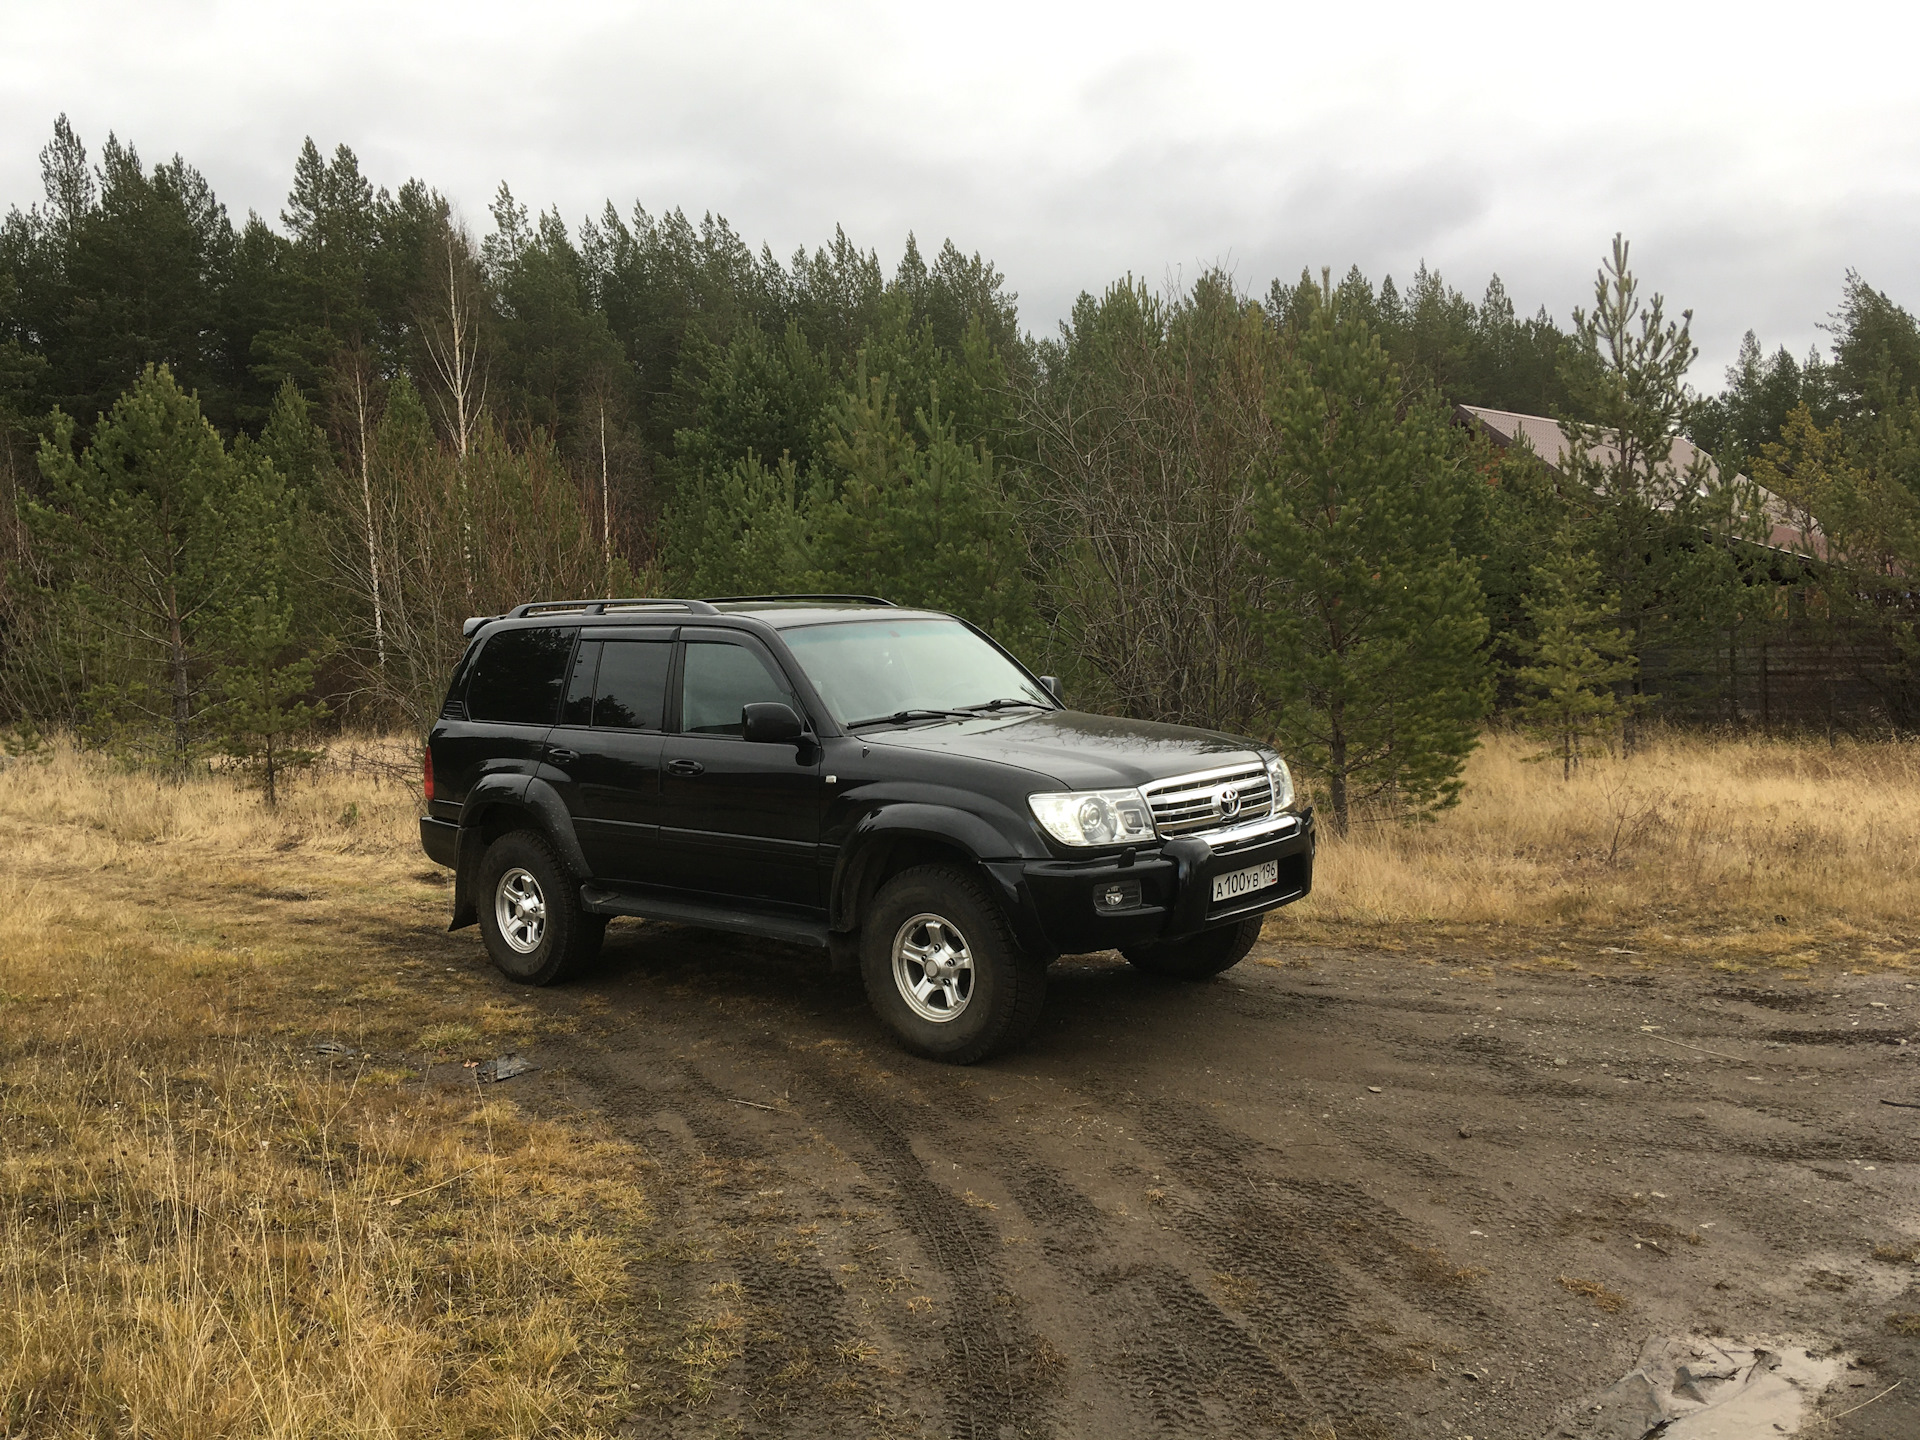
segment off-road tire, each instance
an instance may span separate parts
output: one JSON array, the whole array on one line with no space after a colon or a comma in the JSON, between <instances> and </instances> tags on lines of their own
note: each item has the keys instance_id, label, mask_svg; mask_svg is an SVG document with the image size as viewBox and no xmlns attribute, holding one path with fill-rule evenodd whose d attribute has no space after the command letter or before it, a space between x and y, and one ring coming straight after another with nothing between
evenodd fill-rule
<instances>
[{"instance_id":1,"label":"off-road tire","mask_svg":"<svg viewBox=\"0 0 1920 1440\"><path fill-rule=\"evenodd\" d=\"M863 920L860 957L864 983L872 1007L905 1048L922 1057L955 1064L971 1064L1025 1040L1037 1023L1044 1000L1047 958L1030 955L1020 947L999 907L975 878L955 865L931 864L907 870L889 880L874 897ZM971 977L964 1006L952 1019L932 1019L916 1013L896 976L895 945L912 921L936 918L961 938L968 956Z\"/></svg>"},{"instance_id":2,"label":"off-road tire","mask_svg":"<svg viewBox=\"0 0 1920 1440\"><path fill-rule=\"evenodd\" d=\"M1247 955L1259 938L1264 918L1263 914L1246 917L1236 923L1222 926L1170 944L1126 947L1121 952L1130 964L1143 971L1164 978L1189 981L1209 979L1233 967Z\"/></svg>"},{"instance_id":3,"label":"off-road tire","mask_svg":"<svg viewBox=\"0 0 1920 1440\"><path fill-rule=\"evenodd\" d=\"M542 835L522 828L494 840L481 859L475 891L481 931L491 959L504 975L520 983L545 986L564 980L597 955L605 933L607 918L583 911L579 898L580 883ZM522 948L529 938L523 931L518 941L509 939L503 928L501 894L503 885L513 881L518 895L528 893L524 877L529 877L545 909L540 931L531 948Z\"/></svg>"}]
</instances>

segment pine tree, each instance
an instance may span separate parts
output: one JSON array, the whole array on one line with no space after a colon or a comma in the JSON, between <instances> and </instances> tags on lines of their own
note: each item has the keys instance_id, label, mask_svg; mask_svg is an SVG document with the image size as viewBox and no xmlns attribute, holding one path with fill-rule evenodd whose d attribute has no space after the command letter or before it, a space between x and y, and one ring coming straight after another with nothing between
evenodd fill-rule
<instances>
[{"instance_id":1,"label":"pine tree","mask_svg":"<svg viewBox=\"0 0 1920 1440\"><path fill-rule=\"evenodd\" d=\"M1616 622L1628 638L1628 653L1641 668L1652 649L1701 647L1728 630L1742 610L1742 581L1725 538L1753 538L1761 509L1730 471L1715 475L1701 458L1683 469L1673 459L1674 441L1691 419L1696 403L1683 379L1698 350L1690 340L1691 311L1669 322L1660 294L1643 301L1629 262L1629 244L1619 235L1596 278L1594 309L1574 311L1575 349L1564 373L1571 399L1562 423L1567 448L1558 461L1566 503L1582 518L1578 543L1597 557L1606 587L1616 595ZM1634 711L1628 711L1624 737L1632 748ZM1643 669L1637 667L1632 681L1637 695Z\"/></svg>"},{"instance_id":2,"label":"pine tree","mask_svg":"<svg viewBox=\"0 0 1920 1440\"><path fill-rule=\"evenodd\" d=\"M993 456L983 443L962 442L942 404L938 384L929 385L927 405L915 409L912 431L900 422L888 376L868 376L864 355L851 388L833 417L834 433L826 448L829 480L817 485L809 507L813 564L810 583L820 590L865 593L960 614L1016 648L1032 638L1034 615L1030 590L1021 567L1023 552L1011 510L1000 490Z\"/></svg>"},{"instance_id":3,"label":"pine tree","mask_svg":"<svg viewBox=\"0 0 1920 1440\"><path fill-rule=\"evenodd\" d=\"M257 445L228 452L192 397L181 390L166 367L149 366L103 419L85 451L73 453L74 421L56 410L39 458L52 503L29 502L30 522L58 577L56 600L98 632L111 637L128 666L95 689L99 703L164 725L174 769L183 770L200 737L209 676L232 622L258 591L264 556L281 551L275 529L286 522L279 478Z\"/></svg>"},{"instance_id":4,"label":"pine tree","mask_svg":"<svg viewBox=\"0 0 1920 1440\"><path fill-rule=\"evenodd\" d=\"M216 716L221 747L242 769L258 777L267 806L276 806L284 772L313 764L322 753L293 743L329 713L325 703L301 701L312 688L316 662L314 656L297 653L293 608L277 593L256 595L246 619L232 628L228 649L231 659L215 671L214 687L223 698Z\"/></svg>"},{"instance_id":5,"label":"pine tree","mask_svg":"<svg viewBox=\"0 0 1920 1440\"><path fill-rule=\"evenodd\" d=\"M1490 696L1480 647L1487 628L1474 567L1454 550L1453 535L1474 478L1457 459L1444 415L1432 404L1405 405L1400 375L1364 322L1324 285L1321 300L1303 328L1270 402L1278 449L1270 475L1257 489L1254 548L1271 584L1271 606L1255 617L1267 645L1266 673L1278 741L1324 780L1335 831L1345 832L1355 809L1369 802L1416 815L1452 804Z\"/></svg>"},{"instance_id":6,"label":"pine tree","mask_svg":"<svg viewBox=\"0 0 1920 1440\"><path fill-rule=\"evenodd\" d=\"M688 550L675 558L687 578L689 593L704 595L775 593L803 587L808 561L804 506L806 488L790 458L784 456L770 468L751 450L674 513L672 532L687 538Z\"/></svg>"},{"instance_id":7,"label":"pine tree","mask_svg":"<svg viewBox=\"0 0 1920 1440\"><path fill-rule=\"evenodd\" d=\"M1530 662L1515 668L1514 677L1524 692L1515 716L1524 733L1549 745L1529 760L1559 759L1565 780L1604 737L1616 734L1628 708L1614 688L1631 679L1637 664L1629 655L1627 636L1608 622L1617 601L1601 591L1599 562L1579 549L1573 533L1563 531L1549 558L1531 568L1531 590L1523 603L1533 634L1514 638L1513 645Z\"/></svg>"}]
</instances>

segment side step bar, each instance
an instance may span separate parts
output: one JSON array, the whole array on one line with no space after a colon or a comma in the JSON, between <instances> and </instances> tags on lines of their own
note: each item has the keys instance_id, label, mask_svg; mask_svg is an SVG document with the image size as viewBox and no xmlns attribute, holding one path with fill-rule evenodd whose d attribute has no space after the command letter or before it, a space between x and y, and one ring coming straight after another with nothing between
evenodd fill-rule
<instances>
[{"instance_id":1,"label":"side step bar","mask_svg":"<svg viewBox=\"0 0 1920 1440\"><path fill-rule=\"evenodd\" d=\"M589 913L643 918L749 935L824 949L829 947L827 924L793 917L739 911L702 903L632 893L590 883L581 888L581 903Z\"/></svg>"}]
</instances>

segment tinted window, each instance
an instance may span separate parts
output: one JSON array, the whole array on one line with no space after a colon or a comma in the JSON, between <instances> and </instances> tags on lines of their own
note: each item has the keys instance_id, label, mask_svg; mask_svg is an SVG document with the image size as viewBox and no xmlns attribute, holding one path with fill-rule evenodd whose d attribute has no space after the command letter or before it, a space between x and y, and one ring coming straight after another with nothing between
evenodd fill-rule
<instances>
[{"instance_id":1,"label":"tinted window","mask_svg":"<svg viewBox=\"0 0 1920 1440\"><path fill-rule=\"evenodd\" d=\"M593 716L594 726L656 730L662 726L668 667L673 647L667 643L639 641L606 641L599 665Z\"/></svg>"},{"instance_id":2,"label":"tinted window","mask_svg":"<svg viewBox=\"0 0 1920 1440\"><path fill-rule=\"evenodd\" d=\"M566 697L562 706L559 723L565 725L588 725L591 721L595 688L596 673L601 653L601 643L597 641L583 641L578 648Z\"/></svg>"},{"instance_id":3,"label":"tinted window","mask_svg":"<svg viewBox=\"0 0 1920 1440\"><path fill-rule=\"evenodd\" d=\"M722 643L690 642L685 648L681 728L686 733L741 736L743 705L763 702L794 703L788 689L757 653L742 646Z\"/></svg>"},{"instance_id":4,"label":"tinted window","mask_svg":"<svg viewBox=\"0 0 1920 1440\"><path fill-rule=\"evenodd\" d=\"M464 651L450 683L447 695L440 712L444 718L467 718L466 704L467 683L472 667L472 663L478 651L478 642L470 642Z\"/></svg>"},{"instance_id":5,"label":"tinted window","mask_svg":"<svg viewBox=\"0 0 1920 1440\"><path fill-rule=\"evenodd\" d=\"M552 725L563 689L574 637L573 630L546 627L501 631L488 639L475 664L467 698L469 716L478 721Z\"/></svg>"}]
</instances>

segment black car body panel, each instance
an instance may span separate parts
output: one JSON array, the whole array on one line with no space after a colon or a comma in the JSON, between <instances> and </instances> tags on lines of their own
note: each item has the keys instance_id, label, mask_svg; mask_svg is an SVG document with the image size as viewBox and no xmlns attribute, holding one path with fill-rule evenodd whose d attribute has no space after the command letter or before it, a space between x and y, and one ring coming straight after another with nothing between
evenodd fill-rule
<instances>
[{"instance_id":1,"label":"black car body panel","mask_svg":"<svg viewBox=\"0 0 1920 1440\"><path fill-rule=\"evenodd\" d=\"M1253 760L1258 749L1255 742L1195 728L1064 710L1036 714L1009 714L885 734L877 742L926 754L952 754L971 762L992 761L1055 782L1047 787L1068 790L1132 787L1240 759Z\"/></svg>"},{"instance_id":2,"label":"black car body panel","mask_svg":"<svg viewBox=\"0 0 1920 1440\"><path fill-rule=\"evenodd\" d=\"M852 934L875 887L904 865L945 858L975 867L1028 951L1055 954L1173 941L1297 899L1311 891L1314 842L1312 810L1298 807L1240 827L1223 818L1197 833L1156 833L1132 845L1067 846L1043 831L1028 803L1040 792L1126 790L1265 764L1257 742L1217 732L1022 704L1004 711L845 728L831 712L782 637L795 628L882 617L890 621L954 620L936 612L812 601L596 602L538 608L478 624L429 742L436 785L421 831L425 852L456 869L455 926L474 920L471 874L487 842L517 824L539 829L581 881L587 908L610 914L649 914L798 939ZM699 695L738 693L749 705L789 704L804 726L798 740L752 741L724 715L697 713L689 665L720 677ZM468 704L475 676L507 674L486 649L508 634L501 655L518 659L507 694ZM1274 862L1276 880L1215 903L1214 879ZM551 693L553 714L534 713Z\"/></svg>"}]
</instances>

